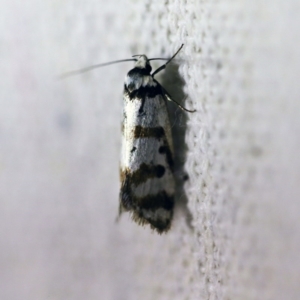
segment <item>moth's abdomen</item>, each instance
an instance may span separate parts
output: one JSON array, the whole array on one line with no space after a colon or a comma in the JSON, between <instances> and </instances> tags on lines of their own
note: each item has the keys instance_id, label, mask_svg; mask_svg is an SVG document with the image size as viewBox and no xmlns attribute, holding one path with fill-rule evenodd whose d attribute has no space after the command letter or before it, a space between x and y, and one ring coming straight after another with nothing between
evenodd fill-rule
<instances>
[{"instance_id":1,"label":"moth's abdomen","mask_svg":"<svg viewBox=\"0 0 300 300\"><path fill-rule=\"evenodd\" d=\"M160 233L167 231L170 227L173 214L174 200L174 192L175 188L173 172L173 150L170 126L165 104L163 99L159 94L155 97L146 97L142 99L136 97L132 99L124 92L124 112L123 135L121 155L121 180L120 203L120 209L131 212L134 221L141 224L148 224ZM143 112L141 115L140 108L144 100Z\"/></svg>"}]
</instances>

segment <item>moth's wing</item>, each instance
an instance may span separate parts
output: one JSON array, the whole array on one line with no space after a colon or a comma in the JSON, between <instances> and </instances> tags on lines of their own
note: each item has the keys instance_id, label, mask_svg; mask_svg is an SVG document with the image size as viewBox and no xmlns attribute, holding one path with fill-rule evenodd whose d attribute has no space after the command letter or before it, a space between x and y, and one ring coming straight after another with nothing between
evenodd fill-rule
<instances>
[{"instance_id":1,"label":"moth's wing","mask_svg":"<svg viewBox=\"0 0 300 300\"><path fill-rule=\"evenodd\" d=\"M173 214L175 184L173 174L173 147L170 123L167 108L163 96L159 93L152 97L148 95L142 97L136 96L131 99L125 92L124 97L124 110L123 137L121 155L121 180L120 203L121 210L123 209L132 212L132 216L135 221L142 224L148 223L160 233L169 229Z\"/></svg>"}]
</instances>

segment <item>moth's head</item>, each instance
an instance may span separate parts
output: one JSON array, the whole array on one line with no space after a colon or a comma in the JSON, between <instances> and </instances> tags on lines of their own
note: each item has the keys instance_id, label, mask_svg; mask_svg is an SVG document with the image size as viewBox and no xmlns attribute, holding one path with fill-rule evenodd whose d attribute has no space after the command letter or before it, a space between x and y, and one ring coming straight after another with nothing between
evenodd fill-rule
<instances>
[{"instance_id":1,"label":"moth's head","mask_svg":"<svg viewBox=\"0 0 300 300\"><path fill-rule=\"evenodd\" d=\"M151 72L152 68L148 59L147 56L143 55L137 55L137 60L135 64L136 69L137 68L144 69L149 73Z\"/></svg>"}]
</instances>

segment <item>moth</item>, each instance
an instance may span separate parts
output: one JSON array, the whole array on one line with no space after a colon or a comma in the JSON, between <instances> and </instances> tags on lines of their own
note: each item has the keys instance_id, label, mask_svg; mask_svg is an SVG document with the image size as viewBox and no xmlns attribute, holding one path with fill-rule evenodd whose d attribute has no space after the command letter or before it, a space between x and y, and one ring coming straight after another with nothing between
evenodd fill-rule
<instances>
[{"instance_id":1,"label":"moth","mask_svg":"<svg viewBox=\"0 0 300 300\"><path fill-rule=\"evenodd\" d=\"M134 55L132 59L121 60L93 66L78 71L66 73L67 76L88 71L94 68L125 61L135 61L135 66L126 74L123 95L124 105L123 110L121 155L120 166L120 179L121 185L119 199L119 215L125 211L130 212L133 220L141 225L147 224L159 233L167 232L170 228L173 215L175 192L174 163L174 151L170 121L167 106L167 101L175 102L181 109L190 112L195 112L186 109L172 99L168 92L164 89L154 77L158 73L166 68L182 48L183 43L175 54L151 74L152 68L150 64L150 60L164 60L160 58L149 59L144 55Z\"/></svg>"}]
</instances>

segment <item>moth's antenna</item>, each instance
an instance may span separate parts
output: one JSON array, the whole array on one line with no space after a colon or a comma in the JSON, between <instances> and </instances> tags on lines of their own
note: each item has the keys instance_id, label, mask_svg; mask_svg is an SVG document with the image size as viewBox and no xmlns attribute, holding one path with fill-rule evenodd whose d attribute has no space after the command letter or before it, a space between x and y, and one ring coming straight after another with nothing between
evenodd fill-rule
<instances>
[{"instance_id":1,"label":"moth's antenna","mask_svg":"<svg viewBox=\"0 0 300 300\"><path fill-rule=\"evenodd\" d=\"M166 60L166 61L170 59L167 58L150 58L152 59L148 59L148 61L155 60ZM134 55L131 57L139 57L143 55L141 54L136 54L138 55Z\"/></svg>"},{"instance_id":2,"label":"moth's antenna","mask_svg":"<svg viewBox=\"0 0 300 300\"><path fill-rule=\"evenodd\" d=\"M152 59L148 59L148 61L157 60L165 60L166 61L170 59L164 58L150 58ZM137 54L135 55L131 56L133 57L138 57L143 55L141 54Z\"/></svg>"},{"instance_id":3,"label":"moth's antenna","mask_svg":"<svg viewBox=\"0 0 300 300\"><path fill-rule=\"evenodd\" d=\"M148 61L157 60L165 60L166 61L170 59L162 58L150 58L152 59L148 59Z\"/></svg>"},{"instance_id":4,"label":"moth's antenna","mask_svg":"<svg viewBox=\"0 0 300 300\"><path fill-rule=\"evenodd\" d=\"M166 68L167 64L169 64L175 57L180 51L183 48L184 44L182 44L175 54L163 65L156 70L155 70L151 76L154 77L155 73L156 74L162 70Z\"/></svg>"},{"instance_id":5,"label":"moth's antenna","mask_svg":"<svg viewBox=\"0 0 300 300\"><path fill-rule=\"evenodd\" d=\"M148 61L153 60L170 60L168 58L164 58L158 57L160 58L152 58L148 59ZM134 55L131 56L134 57L145 55L143 54L136 54Z\"/></svg>"},{"instance_id":6,"label":"moth's antenna","mask_svg":"<svg viewBox=\"0 0 300 300\"><path fill-rule=\"evenodd\" d=\"M100 67L102 67L117 63L131 61L137 61L137 59L125 59L123 60L118 60L105 63L99 64L94 65L77 70L71 71L64 73L58 77L61 79L72 76L84 73Z\"/></svg>"},{"instance_id":7,"label":"moth's antenna","mask_svg":"<svg viewBox=\"0 0 300 300\"><path fill-rule=\"evenodd\" d=\"M175 53L171 59L165 58L153 58L147 60L149 61L156 60L160 60L169 61L164 65L167 65L178 53L182 48L184 44L182 44L178 51ZM138 57L143 55L141 54L137 54L135 55L131 56L133 57Z\"/></svg>"}]
</instances>

